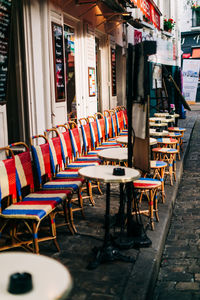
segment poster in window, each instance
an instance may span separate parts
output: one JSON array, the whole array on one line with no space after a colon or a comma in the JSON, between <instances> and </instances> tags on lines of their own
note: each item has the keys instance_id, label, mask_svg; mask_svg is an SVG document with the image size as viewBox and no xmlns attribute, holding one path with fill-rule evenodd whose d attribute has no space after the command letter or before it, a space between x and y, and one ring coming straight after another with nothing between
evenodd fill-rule
<instances>
[{"instance_id":1,"label":"poster in window","mask_svg":"<svg viewBox=\"0 0 200 300\"><path fill-rule=\"evenodd\" d=\"M112 96L116 96L116 50L113 48L111 48L111 71L112 87Z\"/></svg>"},{"instance_id":2,"label":"poster in window","mask_svg":"<svg viewBox=\"0 0 200 300\"><path fill-rule=\"evenodd\" d=\"M96 95L96 88L95 73L95 68L90 67L88 68L88 72L89 88L89 97L97 96Z\"/></svg>"},{"instance_id":3,"label":"poster in window","mask_svg":"<svg viewBox=\"0 0 200 300\"><path fill-rule=\"evenodd\" d=\"M55 83L56 102L65 101L65 86L64 67L64 60L63 41L63 30L62 26L58 25L59 24L52 23L53 44L54 58L55 81Z\"/></svg>"},{"instance_id":4,"label":"poster in window","mask_svg":"<svg viewBox=\"0 0 200 300\"><path fill-rule=\"evenodd\" d=\"M10 29L11 19L11 12L12 0L0 0L0 104L4 104L7 100L7 88L8 72L9 52Z\"/></svg>"}]
</instances>

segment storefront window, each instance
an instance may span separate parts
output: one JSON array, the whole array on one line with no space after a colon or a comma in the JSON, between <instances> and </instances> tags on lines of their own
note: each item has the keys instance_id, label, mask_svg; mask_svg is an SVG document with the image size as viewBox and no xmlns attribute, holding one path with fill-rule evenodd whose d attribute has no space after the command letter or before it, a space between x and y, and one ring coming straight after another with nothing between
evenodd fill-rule
<instances>
[{"instance_id":1,"label":"storefront window","mask_svg":"<svg viewBox=\"0 0 200 300\"><path fill-rule=\"evenodd\" d=\"M52 23L53 43L54 55L55 75L55 82L56 100L57 102L61 101L65 101L65 91L64 72L63 52L63 31L62 26L54 23Z\"/></svg>"},{"instance_id":2,"label":"storefront window","mask_svg":"<svg viewBox=\"0 0 200 300\"><path fill-rule=\"evenodd\" d=\"M71 118L76 118L76 102L75 81L75 42L74 44L75 35L74 28L64 25L64 33L65 53L65 58L66 78L66 83L67 103L67 111L69 115L67 115Z\"/></svg>"},{"instance_id":3,"label":"storefront window","mask_svg":"<svg viewBox=\"0 0 200 300\"><path fill-rule=\"evenodd\" d=\"M193 10L192 13L192 26L195 27L199 27L200 25L200 10Z\"/></svg>"}]
</instances>

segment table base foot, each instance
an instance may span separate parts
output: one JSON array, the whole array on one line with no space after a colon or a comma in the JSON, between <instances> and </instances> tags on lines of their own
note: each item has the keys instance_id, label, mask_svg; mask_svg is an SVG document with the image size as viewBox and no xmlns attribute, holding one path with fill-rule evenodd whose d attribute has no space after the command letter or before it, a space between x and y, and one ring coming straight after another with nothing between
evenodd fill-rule
<instances>
[{"instance_id":1,"label":"table base foot","mask_svg":"<svg viewBox=\"0 0 200 300\"><path fill-rule=\"evenodd\" d=\"M112 262L116 260L127 262L135 262L135 260L134 258L130 256L126 256L121 253L118 248L115 247L111 245L107 246L105 246L101 248L94 247L93 251L96 255L95 259L88 264L87 269L91 270L97 268L101 263L108 262Z\"/></svg>"}]
</instances>

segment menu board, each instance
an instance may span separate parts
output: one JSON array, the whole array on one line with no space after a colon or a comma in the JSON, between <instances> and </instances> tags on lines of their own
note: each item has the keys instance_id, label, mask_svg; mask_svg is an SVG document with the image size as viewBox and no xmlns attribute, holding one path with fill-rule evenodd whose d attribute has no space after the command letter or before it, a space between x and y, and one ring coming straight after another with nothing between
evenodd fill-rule
<instances>
[{"instance_id":1,"label":"menu board","mask_svg":"<svg viewBox=\"0 0 200 300\"><path fill-rule=\"evenodd\" d=\"M8 75L9 47L10 26L11 22L11 12L12 0L0 0L0 104L4 104L6 102L7 98L7 85Z\"/></svg>"},{"instance_id":2,"label":"menu board","mask_svg":"<svg viewBox=\"0 0 200 300\"><path fill-rule=\"evenodd\" d=\"M112 86L112 96L116 96L116 50L113 48L111 48L111 70Z\"/></svg>"},{"instance_id":3,"label":"menu board","mask_svg":"<svg viewBox=\"0 0 200 300\"><path fill-rule=\"evenodd\" d=\"M65 86L64 67L64 60L63 41L63 30L62 26L54 23L52 23L53 44L54 58L55 79L55 81L56 102L65 101Z\"/></svg>"}]
</instances>

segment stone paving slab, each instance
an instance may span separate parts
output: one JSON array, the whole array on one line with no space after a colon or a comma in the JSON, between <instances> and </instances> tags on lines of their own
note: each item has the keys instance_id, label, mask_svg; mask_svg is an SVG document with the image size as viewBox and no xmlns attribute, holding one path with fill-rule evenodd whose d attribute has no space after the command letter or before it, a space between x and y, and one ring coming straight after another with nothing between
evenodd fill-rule
<instances>
[{"instance_id":1,"label":"stone paving slab","mask_svg":"<svg viewBox=\"0 0 200 300\"><path fill-rule=\"evenodd\" d=\"M177 161L177 181L172 188L169 184L169 181L166 182L166 204L159 203L159 212L160 222L155 224L155 231L148 230L147 233L152 242L152 246L148 248L134 249L124 250L123 253L131 256L136 259L136 263L131 263L115 261L116 262L102 264L96 269L92 271L87 270L88 263L92 258L92 248L95 246L101 246L103 241L104 231L105 195L100 195L96 191L95 196L96 204L94 208L87 204L85 210L86 220L77 212L75 216L75 221L79 234L71 236L67 228L63 227L58 228L57 235L61 250L59 253L55 253L51 243L40 244L40 253L53 257L68 267L73 279L74 284L73 289L68 299L73 300L130 300L132 299L137 300L150 299L149 296L152 292L158 272L161 258L166 236L168 231L172 211L183 169L183 161L188 150L190 137L197 117L197 111L187 113L187 119L180 120L178 125L187 129L184 138L184 150L181 161ZM118 186L114 185L111 190L113 193L111 197L111 213L114 214L118 210L119 194ZM104 193L105 191L105 186L101 186Z\"/></svg>"}]
</instances>

